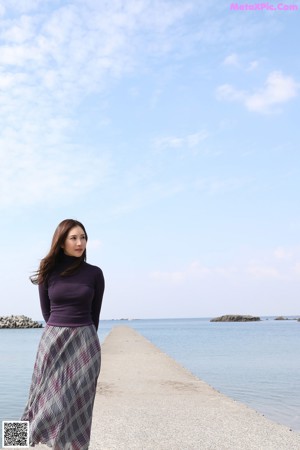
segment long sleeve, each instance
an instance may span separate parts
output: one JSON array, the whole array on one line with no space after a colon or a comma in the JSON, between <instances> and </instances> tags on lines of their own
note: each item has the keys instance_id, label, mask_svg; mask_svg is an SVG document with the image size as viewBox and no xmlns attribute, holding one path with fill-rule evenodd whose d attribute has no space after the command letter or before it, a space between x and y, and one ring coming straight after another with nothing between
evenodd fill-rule
<instances>
[{"instance_id":1,"label":"long sleeve","mask_svg":"<svg viewBox=\"0 0 300 450\"><path fill-rule=\"evenodd\" d=\"M95 287L95 292L92 304L92 319L94 324L96 328L96 330L98 330L100 314L105 286L105 282L103 274L100 268L99 267L99 272L97 273Z\"/></svg>"},{"instance_id":2,"label":"long sleeve","mask_svg":"<svg viewBox=\"0 0 300 450\"><path fill-rule=\"evenodd\" d=\"M50 316L50 300L48 294L48 289L45 285L44 283L38 285L39 290L40 304L43 317L46 323L47 323Z\"/></svg>"}]
</instances>

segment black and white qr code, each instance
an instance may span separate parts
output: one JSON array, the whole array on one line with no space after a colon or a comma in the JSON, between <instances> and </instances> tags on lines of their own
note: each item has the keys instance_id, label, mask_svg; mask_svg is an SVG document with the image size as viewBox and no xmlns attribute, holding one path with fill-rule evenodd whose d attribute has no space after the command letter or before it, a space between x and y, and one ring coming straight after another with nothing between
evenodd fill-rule
<instances>
[{"instance_id":1,"label":"black and white qr code","mask_svg":"<svg viewBox=\"0 0 300 450\"><path fill-rule=\"evenodd\" d=\"M2 421L2 444L3 448L29 448L29 421Z\"/></svg>"}]
</instances>

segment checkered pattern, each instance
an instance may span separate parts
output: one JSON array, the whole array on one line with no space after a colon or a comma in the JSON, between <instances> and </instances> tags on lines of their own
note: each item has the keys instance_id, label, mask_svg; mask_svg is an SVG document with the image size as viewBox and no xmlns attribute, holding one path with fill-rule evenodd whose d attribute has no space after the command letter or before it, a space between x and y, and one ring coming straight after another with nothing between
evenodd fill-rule
<instances>
[{"instance_id":1,"label":"checkered pattern","mask_svg":"<svg viewBox=\"0 0 300 450\"><path fill-rule=\"evenodd\" d=\"M94 325L73 328L52 326L46 325L39 345L27 404L21 420L30 420L30 445L44 443L56 450L88 450L91 430L92 416L97 380L100 372L101 358L101 351L98 336Z\"/></svg>"}]
</instances>

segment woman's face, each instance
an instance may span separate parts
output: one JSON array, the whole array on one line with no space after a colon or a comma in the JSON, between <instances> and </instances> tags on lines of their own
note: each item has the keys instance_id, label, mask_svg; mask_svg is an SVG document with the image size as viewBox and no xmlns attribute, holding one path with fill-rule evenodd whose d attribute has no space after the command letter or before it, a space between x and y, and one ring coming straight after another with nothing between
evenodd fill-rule
<instances>
[{"instance_id":1,"label":"woman's face","mask_svg":"<svg viewBox=\"0 0 300 450\"><path fill-rule=\"evenodd\" d=\"M83 253L86 248L86 236L83 229L79 226L75 226L70 230L64 243L62 246L63 249L65 254L69 256L80 257L81 257Z\"/></svg>"}]
</instances>

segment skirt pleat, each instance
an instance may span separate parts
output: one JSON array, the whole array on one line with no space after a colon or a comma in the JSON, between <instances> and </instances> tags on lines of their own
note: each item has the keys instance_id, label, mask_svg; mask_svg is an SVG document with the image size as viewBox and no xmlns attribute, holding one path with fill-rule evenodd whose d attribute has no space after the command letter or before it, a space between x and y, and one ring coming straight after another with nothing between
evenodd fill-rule
<instances>
[{"instance_id":1,"label":"skirt pleat","mask_svg":"<svg viewBox=\"0 0 300 450\"><path fill-rule=\"evenodd\" d=\"M23 414L20 420L28 420L30 424L30 446L40 443L47 445L55 450L88 450L90 438L92 419L92 414L98 377L100 372L101 360L101 351L99 339L94 325L73 328L52 326L46 326L40 341L33 372L28 401Z\"/></svg>"}]
</instances>

